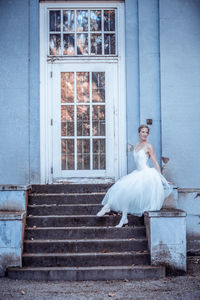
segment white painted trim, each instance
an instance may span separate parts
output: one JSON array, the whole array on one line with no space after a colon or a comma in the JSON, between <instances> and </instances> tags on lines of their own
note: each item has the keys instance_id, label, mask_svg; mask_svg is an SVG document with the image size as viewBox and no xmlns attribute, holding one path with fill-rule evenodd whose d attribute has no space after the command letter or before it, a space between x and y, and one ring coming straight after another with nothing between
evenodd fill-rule
<instances>
[{"instance_id":1,"label":"white painted trim","mask_svg":"<svg viewBox=\"0 0 200 300\"><path fill-rule=\"evenodd\" d=\"M112 1L107 2L97 1L84 2L82 1L71 2L65 2L47 3L40 2L40 159L41 179L41 183L50 183L54 181L51 174L52 158L52 153L48 150L52 147L51 128L49 120L49 116L53 112L47 111L48 103L48 95L49 91L47 86L47 82L49 74L48 69L48 64L50 68L50 64L46 60L51 57L47 57L48 49L48 36L47 31L48 27L47 16L48 16L47 11L50 8L70 8L74 7L87 8L117 8L118 16L118 56L86 57L56 57L56 63L63 63L63 60L69 64L88 61L91 62L95 62L99 61L107 63L114 63L118 62L118 86L117 95L118 93L118 100L114 102L115 115L114 126L115 126L114 130L118 133L115 137L116 156L114 157L119 161L115 171L115 180L128 173L127 172L127 163L126 140L126 95L125 72L125 31L124 8L124 3Z\"/></svg>"}]
</instances>

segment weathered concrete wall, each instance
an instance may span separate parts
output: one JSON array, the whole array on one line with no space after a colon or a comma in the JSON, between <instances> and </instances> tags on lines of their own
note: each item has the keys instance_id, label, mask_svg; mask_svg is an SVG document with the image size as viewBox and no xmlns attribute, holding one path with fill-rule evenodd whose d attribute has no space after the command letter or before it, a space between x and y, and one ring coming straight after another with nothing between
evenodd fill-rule
<instances>
[{"instance_id":1,"label":"weathered concrete wall","mask_svg":"<svg viewBox=\"0 0 200 300\"><path fill-rule=\"evenodd\" d=\"M199 33L200 23L200 0L160 0L160 51L161 73L161 102L162 124L162 155L170 158L166 171L166 175L169 180L174 182L178 187L193 188L200 188L199 174L200 166L200 158L199 154L200 144L199 134L200 130L200 124L199 120L200 112L200 107L199 103L200 95L200 61L199 57L200 49L200 37Z\"/></svg>"},{"instance_id":2,"label":"weathered concrete wall","mask_svg":"<svg viewBox=\"0 0 200 300\"><path fill-rule=\"evenodd\" d=\"M200 253L200 189L198 190L193 190L195 191L184 189L180 189L179 192L178 203L178 207L183 210L187 211L187 216L186 220L187 228L187 251L192 253L196 252Z\"/></svg>"},{"instance_id":3,"label":"weathered concrete wall","mask_svg":"<svg viewBox=\"0 0 200 300\"><path fill-rule=\"evenodd\" d=\"M25 224L25 212L2 212L1 210L0 215L0 276L4 276L6 268L10 266L21 266L22 264L23 241L24 228Z\"/></svg>"},{"instance_id":4,"label":"weathered concrete wall","mask_svg":"<svg viewBox=\"0 0 200 300\"><path fill-rule=\"evenodd\" d=\"M145 212L145 221L147 232L148 241L151 257L151 265L158 265L163 264L171 270L181 271L185 272L186 270L186 212L179 210L172 209L174 210L155 211Z\"/></svg>"},{"instance_id":5,"label":"weathered concrete wall","mask_svg":"<svg viewBox=\"0 0 200 300\"><path fill-rule=\"evenodd\" d=\"M26 211L27 207L28 195L28 186L0 186L0 211L13 211L11 212L18 211Z\"/></svg>"},{"instance_id":6,"label":"weathered concrete wall","mask_svg":"<svg viewBox=\"0 0 200 300\"><path fill-rule=\"evenodd\" d=\"M25 184L39 182L39 171L40 167L39 162L39 84L39 34L38 29L39 23L38 19L39 11L38 9L39 1L35 0L0 0L0 24L1 32L0 36L1 40L0 47L0 69L1 73L0 88L0 103L1 107L0 116L0 135L1 139L0 156L0 184Z\"/></svg>"}]
</instances>

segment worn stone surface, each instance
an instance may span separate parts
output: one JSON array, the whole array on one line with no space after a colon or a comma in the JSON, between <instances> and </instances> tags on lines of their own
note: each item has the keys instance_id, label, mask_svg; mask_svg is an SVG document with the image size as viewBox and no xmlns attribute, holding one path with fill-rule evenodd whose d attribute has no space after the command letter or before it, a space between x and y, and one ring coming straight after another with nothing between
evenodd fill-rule
<instances>
[{"instance_id":1,"label":"worn stone surface","mask_svg":"<svg viewBox=\"0 0 200 300\"><path fill-rule=\"evenodd\" d=\"M188 272L185 276L169 277L153 280L131 281L126 280L112 281L86 281L82 282L68 281L57 281L45 282L18 280L13 280L6 278L0 279L0 300L9 300L13 299L18 300L24 299L33 300L99 300L107 299L124 300L161 300L200 300L200 257L193 257L189 259L188 266Z\"/></svg>"},{"instance_id":2,"label":"worn stone surface","mask_svg":"<svg viewBox=\"0 0 200 300\"><path fill-rule=\"evenodd\" d=\"M15 190L0 190L0 210L7 211L9 210L14 211L26 210L27 200L27 191Z\"/></svg>"},{"instance_id":3,"label":"worn stone surface","mask_svg":"<svg viewBox=\"0 0 200 300\"><path fill-rule=\"evenodd\" d=\"M25 212L11 212L7 211L3 212L1 210L0 215L0 276L4 276L5 270L10 266L21 266L22 260L21 256L23 244L23 232L25 216Z\"/></svg>"},{"instance_id":4,"label":"worn stone surface","mask_svg":"<svg viewBox=\"0 0 200 300\"><path fill-rule=\"evenodd\" d=\"M145 222L147 229L148 242L151 255L151 263L154 265L158 265L163 264L170 268L182 271L186 271L186 222L185 218L186 214L184 211L178 210L162 210L160 211L153 211L145 213Z\"/></svg>"},{"instance_id":5,"label":"worn stone surface","mask_svg":"<svg viewBox=\"0 0 200 300\"><path fill-rule=\"evenodd\" d=\"M180 189L179 192L178 203L178 207L183 210L187 211L186 223L187 239L187 251L195 253L196 252L200 252L200 190L198 189Z\"/></svg>"}]
</instances>

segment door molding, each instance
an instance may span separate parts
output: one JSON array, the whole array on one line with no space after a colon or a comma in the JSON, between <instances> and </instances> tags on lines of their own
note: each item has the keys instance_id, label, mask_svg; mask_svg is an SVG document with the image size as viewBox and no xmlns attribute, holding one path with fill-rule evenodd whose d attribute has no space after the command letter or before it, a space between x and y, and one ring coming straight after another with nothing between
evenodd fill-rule
<instances>
[{"instance_id":1,"label":"door molding","mask_svg":"<svg viewBox=\"0 0 200 300\"><path fill-rule=\"evenodd\" d=\"M126 137L126 95L125 72L125 31L124 8L124 3L114 2L87 2L76 2L71 1L66 3L40 3L40 165L41 183L53 183L52 171L51 173L53 159L52 154L52 129L51 122L52 108L49 104L49 96L52 92L52 86L48 84L52 75L51 67L55 64L60 64L65 63L69 64L84 63L97 63L98 61L104 63L113 63L117 64L117 78L118 84L116 92L118 96L114 103L114 128L115 132L114 147L118 155L117 166L115 170L115 181L127 173L127 160ZM93 8L97 7L102 8L117 8L118 36L117 40L118 46L118 56L106 57L66 57L48 57L48 9L53 8L72 8L70 7Z\"/></svg>"}]
</instances>

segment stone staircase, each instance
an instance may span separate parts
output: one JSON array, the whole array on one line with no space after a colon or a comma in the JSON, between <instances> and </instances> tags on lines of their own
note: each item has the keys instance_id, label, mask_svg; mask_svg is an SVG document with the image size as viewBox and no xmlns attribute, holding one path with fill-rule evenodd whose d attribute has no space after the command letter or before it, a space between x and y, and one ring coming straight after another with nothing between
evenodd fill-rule
<instances>
[{"instance_id":1,"label":"stone staircase","mask_svg":"<svg viewBox=\"0 0 200 300\"><path fill-rule=\"evenodd\" d=\"M56 184L52 185L34 185L29 195L24 242L24 248L22 260L22 268L8 268L8 277L15 279L38 280L107 280L160 278L165 276L165 267L155 267L150 265L150 256L148 251L146 234L143 218L136 217L131 215L128 216L129 222L129 226L121 228L115 228L114 226L119 223L121 216L115 213L111 213L101 217L97 217L96 214L101 208L101 201L110 185L106 184Z\"/></svg>"}]
</instances>

